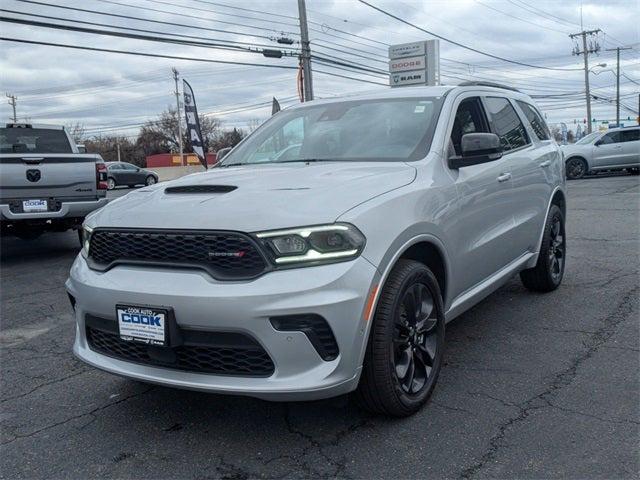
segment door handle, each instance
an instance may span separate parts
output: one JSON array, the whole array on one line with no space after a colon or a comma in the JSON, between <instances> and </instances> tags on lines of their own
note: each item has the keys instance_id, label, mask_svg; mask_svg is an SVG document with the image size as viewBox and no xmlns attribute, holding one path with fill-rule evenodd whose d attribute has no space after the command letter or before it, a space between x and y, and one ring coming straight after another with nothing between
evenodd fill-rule
<instances>
[{"instance_id":1,"label":"door handle","mask_svg":"<svg viewBox=\"0 0 640 480\"><path fill-rule=\"evenodd\" d=\"M498 182L502 183L511 179L511 173L504 173L497 177Z\"/></svg>"},{"instance_id":2,"label":"door handle","mask_svg":"<svg viewBox=\"0 0 640 480\"><path fill-rule=\"evenodd\" d=\"M543 168L549 167L551 165L551 161L549 160L545 160L547 161L542 162L539 166Z\"/></svg>"}]
</instances>

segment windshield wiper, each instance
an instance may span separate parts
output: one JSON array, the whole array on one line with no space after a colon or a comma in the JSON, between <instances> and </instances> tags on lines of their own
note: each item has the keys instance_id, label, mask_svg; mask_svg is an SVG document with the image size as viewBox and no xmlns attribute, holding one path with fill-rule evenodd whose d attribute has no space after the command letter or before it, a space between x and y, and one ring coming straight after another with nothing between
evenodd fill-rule
<instances>
[{"instance_id":1,"label":"windshield wiper","mask_svg":"<svg viewBox=\"0 0 640 480\"><path fill-rule=\"evenodd\" d=\"M278 161L270 162L273 163L288 163L303 162L307 162L311 163L312 162L333 161L337 161L338 160L327 158L309 158L305 159L297 159Z\"/></svg>"}]
</instances>

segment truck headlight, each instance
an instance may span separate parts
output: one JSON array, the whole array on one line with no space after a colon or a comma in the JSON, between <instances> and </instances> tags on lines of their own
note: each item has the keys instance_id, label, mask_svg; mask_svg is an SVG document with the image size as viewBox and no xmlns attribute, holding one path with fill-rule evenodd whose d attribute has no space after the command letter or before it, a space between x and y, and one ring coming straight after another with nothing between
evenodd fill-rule
<instances>
[{"instance_id":1,"label":"truck headlight","mask_svg":"<svg viewBox=\"0 0 640 480\"><path fill-rule=\"evenodd\" d=\"M82 228L82 248L81 252L84 258L88 258L91 237L93 230L93 228L83 225Z\"/></svg>"},{"instance_id":2,"label":"truck headlight","mask_svg":"<svg viewBox=\"0 0 640 480\"><path fill-rule=\"evenodd\" d=\"M358 256L361 252L365 244L365 236L353 225L343 223L295 228L257 233L256 236L269 251L277 265L291 265L325 263L349 260Z\"/></svg>"}]
</instances>

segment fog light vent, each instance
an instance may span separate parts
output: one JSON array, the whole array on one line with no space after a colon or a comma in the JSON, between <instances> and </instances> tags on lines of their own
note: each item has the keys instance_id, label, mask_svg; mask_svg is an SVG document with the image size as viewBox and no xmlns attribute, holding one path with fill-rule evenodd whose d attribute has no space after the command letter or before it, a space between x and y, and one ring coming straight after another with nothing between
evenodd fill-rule
<instances>
[{"instance_id":1,"label":"fog light vent","mask_svg":"<svg viewBox=\"0 0 640 480\"><path fill-rule=\"evenodd\" d=\"M273 317L270 318L271 323L276 330L281 331L299 331L304 333L323 360L328 361L335 359L338 355L339 349L333 333L327 321L321 316L314 314L303 314L299 315L293 315Z\"/></svg>"}]
</instances>

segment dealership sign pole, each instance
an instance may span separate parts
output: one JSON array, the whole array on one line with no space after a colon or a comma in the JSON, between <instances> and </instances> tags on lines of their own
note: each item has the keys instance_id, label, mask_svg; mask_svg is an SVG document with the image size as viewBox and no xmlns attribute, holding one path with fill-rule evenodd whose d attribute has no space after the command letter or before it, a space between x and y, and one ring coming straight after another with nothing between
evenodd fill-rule
<instances>
[{"instance_id":1,"label":"dealership sign pole","mask_svg":"<svg viewBox=\"0 0 640 480\"><path fill-rule=\"evenodd\" d=\"M396 87L412 85L427 85L431 86L440 84L439 65L440 61L439 54L439 40L431 40L394 45L389 46L389 79L391 87Z\"/></svg>"},{"instance_id":2,"label":"dealership sign pole","mask_svg":"<svg viewBox=\"0 0 640 480\"><path fill-rule=\"evenodd\" d=\"M198 157L205 169L207 169L207 160L204 151L203 141L193 90L187 81L183 79L184 107L187 129L188 138L189 138L194 152Z\"/></svg>"}]
</instances>

